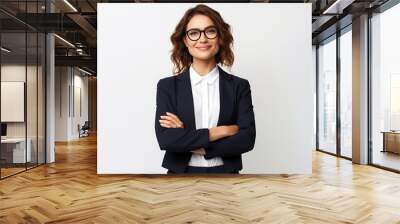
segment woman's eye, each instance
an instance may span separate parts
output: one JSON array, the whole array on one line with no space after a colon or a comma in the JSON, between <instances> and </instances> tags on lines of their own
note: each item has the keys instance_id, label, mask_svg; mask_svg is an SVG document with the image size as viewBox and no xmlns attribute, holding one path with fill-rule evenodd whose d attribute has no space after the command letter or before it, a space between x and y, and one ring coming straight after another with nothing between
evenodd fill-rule
<instances>
[{"instance_id":1,"label":"woman's eye","mask_svg":"<svg viewBox=\"0 0 400 224\"><path fill-rule=\"evenodd\" d=\"M197 31L191 31L193 32L189 32L189 35L193 37L194 37L199 35L199 32Z\"/></svg>"},{"instance_id":2,"label":"woman's eye","mask_svg":"<svg viewBox=\"0 0 400 224\"><path fill-rule=\"evenodd\" d=\"M207 30L206 32L212 34L216 33L217 31L214 29L209 29L211 30Z\"/></svg>"}]
</instances>

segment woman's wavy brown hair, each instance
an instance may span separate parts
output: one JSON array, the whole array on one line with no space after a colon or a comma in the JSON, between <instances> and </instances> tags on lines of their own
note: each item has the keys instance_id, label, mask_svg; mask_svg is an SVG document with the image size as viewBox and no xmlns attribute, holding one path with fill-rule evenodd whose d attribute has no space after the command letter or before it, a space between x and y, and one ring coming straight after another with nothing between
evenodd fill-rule
<instances>
[{"instance_id":1,"label":"woman's wavy brown hair","mask_svg":"<svg viewBox=\"0 0 400 224\"><path fill-rule=\"evenodd\" d=\"M215 55L216 63L220 63L228 67L232 66L234 59L234 55L232 50L233 44L233 37L231 33L231 29L229 24L224 21L219 13L213 9L203 4L200 4L196 6L187 10L177 25L174 32L171 36L170 39L173 45L171 59L174 65L174 74L180 73L189 67L193 60L193 58L190 54L183 41L185 37L186 33L186 29L187 25L193 16L199 14L204 15L210 18L214 23L218 30L219 52Z\"/></svg>"}]
</instances>

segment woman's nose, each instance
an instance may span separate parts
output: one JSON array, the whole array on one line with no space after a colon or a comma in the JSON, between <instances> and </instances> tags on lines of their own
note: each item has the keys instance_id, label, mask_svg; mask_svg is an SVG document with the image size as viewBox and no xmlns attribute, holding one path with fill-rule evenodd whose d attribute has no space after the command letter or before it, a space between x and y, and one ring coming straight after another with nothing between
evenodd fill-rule
<instances>
[{"instance_id":1,"label":"woman's nose","mask_svg":"<svg viewBox=\"0 0 400 224\"><path fill-rule=\"evenodd\" d=\"M199 41L202 42L206 42L207 40L206 35L205 37L205 33L201 33L201 35Z\"/></svg>"}]
</instances>

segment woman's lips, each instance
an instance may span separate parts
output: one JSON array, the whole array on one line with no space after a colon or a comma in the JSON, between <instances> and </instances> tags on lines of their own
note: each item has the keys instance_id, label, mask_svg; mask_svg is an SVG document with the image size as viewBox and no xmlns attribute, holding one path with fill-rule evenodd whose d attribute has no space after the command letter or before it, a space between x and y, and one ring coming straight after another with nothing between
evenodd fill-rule
<instances>
[{"instance_id":1,"label":"woman's lips","mask_svg":"<svg viewBox=\"0 0 400 224\"><path fill-rule=\"evenodd\" d=\"M205 46L203 47L195 47L198 49L203 51L207 50L211 48L211 46Z\"/></svg>"}]
</instances>

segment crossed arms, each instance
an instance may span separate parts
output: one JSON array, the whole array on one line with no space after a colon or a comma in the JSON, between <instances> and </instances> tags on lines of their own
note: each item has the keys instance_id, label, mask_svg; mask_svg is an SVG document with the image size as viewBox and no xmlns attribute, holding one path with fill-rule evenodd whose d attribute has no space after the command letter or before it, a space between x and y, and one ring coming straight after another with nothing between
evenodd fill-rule
<instances>
[{"instance_id":1,"label":"crossed arms","mask_svg":"<svg viewBox=\"0 0 400 224\"><path fill-rule=\"evenodd\" d=\"M253 149L254 147L256 133L250 86L246 79L238 88L238 97L237 120L236 124L220 126L209 128L195 129L186 127L177 115L172 113L173 109L166 86L161 84L161 80L157 85L157 103L155 127L157 139L161 150L178 153L184 153L191 152L204 155L206 159L218 156L236 156L249 151Z\"/></svg>"}]
</instances>

